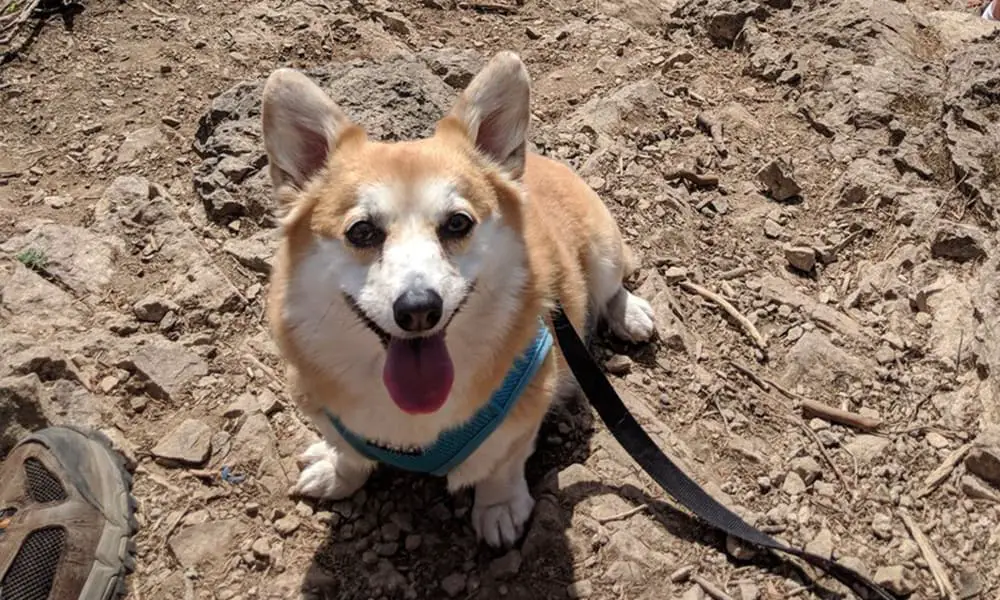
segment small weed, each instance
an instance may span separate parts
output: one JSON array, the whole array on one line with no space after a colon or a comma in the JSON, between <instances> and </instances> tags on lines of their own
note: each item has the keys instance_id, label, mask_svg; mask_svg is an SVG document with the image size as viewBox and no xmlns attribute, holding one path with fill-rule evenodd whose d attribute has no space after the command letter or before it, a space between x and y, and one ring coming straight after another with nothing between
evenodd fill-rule
<instances>
[{"instance_id":1,"label":"small weed","mask_svg":"<svg viewBox=\"0 0 1000 600\"><path fill-rule=\"evenodd\" d=\"M44 271L47 265L47 258L43 250L32 248L27 248L16 255L16 259L31 270L36 271Z\"/></svg>"},{"instance_id":2,"label":"small weed","mask_svg":"<svg viewBox=\"0 0 1000 600\"><path fill-rule=\"evenodd\" d=\"M12 2L6 7L5 14L12 14L18 11L19 10L19 6L17 2L15 1L16 2Z\"/></svg>"}]
</instances>

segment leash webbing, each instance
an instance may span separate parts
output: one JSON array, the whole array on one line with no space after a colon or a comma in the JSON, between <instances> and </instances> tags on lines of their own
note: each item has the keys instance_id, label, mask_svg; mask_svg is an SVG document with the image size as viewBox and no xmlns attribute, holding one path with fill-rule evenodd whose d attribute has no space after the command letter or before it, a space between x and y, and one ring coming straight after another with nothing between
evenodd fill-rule
<instances>
[{"instance_id":1,"label":"leash webbing","mask_svg":"<svg viewBox=\"0 0 1000 600\"><path fill-rule=\"evenodd\" d=\"M553 314L553 329L561 350L583 393L615 438L629 454L663 490L708 525L750 544L796 556L831 575L863 598L869 597L865 592L883 600L900 600L896 596L857 572L832 560L785 545L751 525L713 498L707 492L670 460L642 428L629 411L559 306Z\"/></svg>"}]
</instances>

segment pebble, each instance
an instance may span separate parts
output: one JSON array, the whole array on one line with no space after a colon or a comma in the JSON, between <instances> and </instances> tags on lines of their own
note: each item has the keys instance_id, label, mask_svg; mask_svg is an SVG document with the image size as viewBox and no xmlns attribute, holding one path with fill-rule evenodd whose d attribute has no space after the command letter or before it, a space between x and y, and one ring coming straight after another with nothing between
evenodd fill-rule
<instances>
[{"instance_id":1,"label":"pebble","mask_svg":"<svg viewBox=\"0 0 1000 600\"><path fill-rule=\"evenodd\" d=\"M802 478L803 482L807 485L811 484L819 478L822 473L822 469L819 463L811 456L795 458L791 463L791 469Z\"/></svg>"},{"instance_id":2,"label":"pebble","mask_svg":"<svg viewBox=\"0 0 1000 600\"><path fill-rule=\"evenodd\" d=\"M905 596L911 594L915 589L914 583L910 574L904 565L893 565L881 567L877 570L873 578L875 582L896 594Z\"/></svg>"},{"instance_id":3,"label":"pebble","mask_svg":"<svg viewBox=\"0 0 1000 600\"><path fill-rule=\"evenodd\" d=\"M625 375L631 372L633 363L632 359L624 355L613 355L605 364L605 368L610 374L621 376Z\"/></svg>"},{"instance_id":4,"label":"pebble","mask_svg":"<svg viewBox=\"0 0 1000 600\"><path fill-rule=\"evenodd\" d=\"M416 550L421 546L422 540L421 536L418 534L412 534L406 536L404 543L404 547L406 550L411 552Z\"/></svg>"},{"instance_id":5,"label":"pebble","mask_svg":"<svg viewBox=\"0 0 1000 600\"><path fill-rule=\"evenodd\" d=\"M815 252L811 247L803 246L788 246L783 250L787 263L794 268L807 273L812 271L816 264L816 257Z\"/></svg>"},{"instance_id":6,"label":"pebble","mask_svg":"<svg viewBox=\"0 0 1000 600\"><path fill-rule=\"evenodd\" d=\"M893 535L892 518L888 515L881 513L876 513L872 519L872 531L877 538L888 541L892 539Z\"/></svg>"},{"instance_id":7,"label":"pebble","mask_svg":"<svg viewBox=\"0 0 1000 600\"><path fill-rule=\"evenodd\" d=\"M925 439L930 446L937 449L944 449L950 446L949 440L937 432L931 431L926 434Z\"/></svg>"},{"instance_id":8,"label":"pebble","mask_svg":"<svg viewBox=\"0 0 1000 600\"><path fill-rule=\"evenodd\" d=\"M875 353L875 361L882 365L893 363L895 361L896 355L895 351L889 345L881 345Z\"/></svg>"},{"instance_id":9,"label":"pebble","mask_svg":"<svg viewBox=\"0 0 1000 600\"><path fill-rule=\"evenodd\" d=\"M824 527L811 541L806 544L805 549L806 551L821 557L829 559L832 555L834 547L832 533L829 529Z\"/></svg>"},{"instance_id":10,"label":"pebble","mask_svg":"<svg viewBox=\"0 0 1000 600\"><path fill-rule=\"evenodd\" d=\"M254 541L251 547L251 550L256 558L262 560L266 560L270 557L271 549L268 541L264 538L259 538Z\"/></svg>"},{"instance_id":11,"label":"pebble","mask_svg":"<svg viewBox=\"0 0 1000 600\"><path fill-rule=\"evenodd\" d=\"M492 561L489 567L489 571L492 576L499 579L508 578L517 574L520 570L522 562L522 558L521 554L518 550L514 549L503 556Z\"/></svg>"},{"instance_id":12,"label":"pebble","mask_svg":"<svg viewBox=\"0 0 1000 600\"><path fill-rule=\"evenodd\" d=\"M278 534L284 537L288 536L295 532L300 527L301 523L300 519L294 515L287 515L277 519L274 523L274 527Z\"/></svg>"},{"instance_id":13,"label":"pebble","mask_svg":"<svg viewBox=\"0 0 1000 600\"><path fill-rule=\"evenodd\" d=\"M396 523L390 522L383 525L380 529L381 536L384 541L391 542L399 541L401 531L399 526Z\"/></svg>"},{"instance_id":14,"label":"pebble","mask_svg":"<svg viewBox=\"0 0 1000 600\"><path fill-rule=\"evenodd\" d=\"M446 595L453 598L456 597L465 589L467 578L464 573L454 573L447 576L440 583L442 589Z\"/></svg>"},{"instance_id":15,"label":"pebble","mask_svg":"<svg viewBox=\"0 0 1000 600\"><path fill-rule=\"evenodd\" d=\"M782 161L774 160L757 173L757 179L768 191L773 198L780 202L793 198L801 193L802 189L793 176L791 167Z\"/></svg>"},{"instance_id":16,"label":"pebble","mask_svg":"<svg viewBox=\"0 0 1000 600\"><path fill-rule=\"evenodd\" d=\"M781 488L784 493L793 496L804 494L806 491L807 487L801 476L797 472L791 471L785 477Z\"/></svg>"}]
</instances>

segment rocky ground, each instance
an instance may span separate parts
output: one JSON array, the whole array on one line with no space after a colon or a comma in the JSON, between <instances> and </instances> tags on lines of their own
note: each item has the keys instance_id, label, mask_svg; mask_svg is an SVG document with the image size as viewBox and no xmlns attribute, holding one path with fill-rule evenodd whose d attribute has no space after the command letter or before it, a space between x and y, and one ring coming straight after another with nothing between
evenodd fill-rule
<instances>
[{"instance_id":1,"label":"rocky ground","mask_svg":"<svg viewBox=\"0 0 1000 600\"><path fill-rule=\"evenodd\" d=\"M519 50L534 77L534 149L573 164L610 205L643 262L634 285L654 304L662 339L652 347L600 346L612 378L644 425L715 495L787 542L833 556L914 597L991 598L1000 596L1000 250L997 233L1000 198L1000 29L940 0L808 0L528 0L524 2L317 0L119 2L92 0L67 29L55 18L0 73L0 454L28 429L59 422L90 423L106 432L129 458L140 502L137 571L130 579L131 599L197 599L308 598L705 598L704 580L736 600L827 597L841 589L827 577L775 560L745 562L753 554L680 513L630 461L580 401L561 408L550 417L529 468L538 507L522 546L506 554L476 546L468 521L470 496L448 497L441 481L381 472L352 500L329 505L296 504L285 493L297 475L296 456L315 436L285 394L281 365L263 322L264 295L275 233L258 118L261 80L279 64L308 69L375 137L396 138L424 134L491 52ZM816 416L810 402L851 411L853 424ZM946 583L936 583L930 567L937 560Z\"/></svg>"}]
</instances>

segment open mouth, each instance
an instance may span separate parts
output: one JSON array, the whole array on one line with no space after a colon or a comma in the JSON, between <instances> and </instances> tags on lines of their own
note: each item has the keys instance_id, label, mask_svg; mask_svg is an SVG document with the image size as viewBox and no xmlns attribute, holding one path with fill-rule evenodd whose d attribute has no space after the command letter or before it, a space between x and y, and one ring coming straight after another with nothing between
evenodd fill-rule
<instances>
[{"instance_id":1,"label":"open mouth","mask_svg":"<svg viewBox=\"0 0 1000 600\"><path fill-rule=\"evenodd\" d=\"M427 414L435 412L446 402L454 381L454 368L445 340L447 328L471 294L471 287L443 327L433 334L419 337L401 338L393 336L380 327L373 319L366 314L352 297L344 295L347 304L366 327L376 335L387 352L383 372L383 382L393 401L402 410L410 414Z\"/></svg>"}]
</instances>

